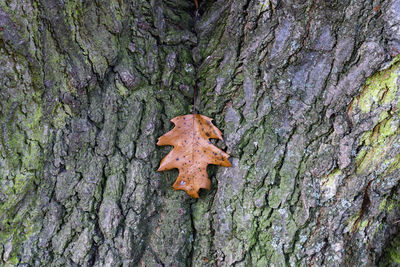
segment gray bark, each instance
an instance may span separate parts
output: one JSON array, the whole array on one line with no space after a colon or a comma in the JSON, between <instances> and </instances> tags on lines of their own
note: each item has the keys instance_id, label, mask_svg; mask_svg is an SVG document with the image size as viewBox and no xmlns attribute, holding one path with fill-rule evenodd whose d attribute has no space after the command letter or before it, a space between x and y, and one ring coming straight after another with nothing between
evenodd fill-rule
<instances>
[{"instance_id":1,"label":"gray bark","mask_svg":"<svg viewBox=\"0 0 400 267\"><path fill-rule=\"evenodd\" d=\"M0 0L0 261L2 265L36 266L364 266L400 264L399 204L400 156L399 100L400 89L400 1L337 1L221 0L200 2L199 16L195 17L195 4L189 0L113 1ZM231 155L233 168L209 167L212 184L211 191L201 191L198 201L170 188L178 171L156 172L160 160L172 148L156 147L156 139L173 127L169 120L176 116L191 113L195 84L199 90L196 105L199 112L215 119L215 125L224 132L225 141L216 143Z\"/></svg>"}]
</instances>

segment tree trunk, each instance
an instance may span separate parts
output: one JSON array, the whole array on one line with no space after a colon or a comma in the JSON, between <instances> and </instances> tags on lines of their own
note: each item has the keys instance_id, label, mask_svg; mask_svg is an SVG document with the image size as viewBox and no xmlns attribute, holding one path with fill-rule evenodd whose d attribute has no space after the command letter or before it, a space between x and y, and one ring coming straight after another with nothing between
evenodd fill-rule
<instances>
[{"instance_id":1,"label":"tree trunk","mask_svg":"<svg viewBox=\"0 0 400 267\"><path fill-rule=\"evenodd\" d=\"M400 112L400 1L234 0L200 1L199 16L195 16L195 4L188 0L117 0L75 1L38 0L0 0L0 153L0 265L40 266L363 266L400 264ZM157 138L172 128L171 118L192 112L194 87L199 89L196 104L198 112L214 119L214 124L224 132L225 141L215 143L231 155L233 168L208 167L212 182L211 191L201 191L199 199L192 199L182 191L174 191L171 187L178 171L156 172L160 160L172 148L155 146Z\"/></svg>"}]
</instances>

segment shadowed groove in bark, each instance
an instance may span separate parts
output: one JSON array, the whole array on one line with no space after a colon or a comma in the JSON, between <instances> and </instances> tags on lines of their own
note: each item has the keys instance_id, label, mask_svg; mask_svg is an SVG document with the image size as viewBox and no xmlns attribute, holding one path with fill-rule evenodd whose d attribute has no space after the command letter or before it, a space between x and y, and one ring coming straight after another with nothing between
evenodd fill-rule
<instances>
[{"instance_id":1,"label":"shadowed groove in bark","mask_svg":"<svg viewBox=\"0 0 400 267\"><path fill-rule=\"evenodd\" d=\"M398 262L398 247L399 122L399 43L400 1L261 1L257 0L207 1L200 3L200 17L194 20L195 8L191 1L130 1L58 2L43 0L39 1L0 1L1 85L0 100L1 141L0 148L0 252L2 264L73 266L189 265L193 266L344 265L372 265L380 261L389 264ZM217 143L232 156L233 168L211 168L213 182L211 191L201 191L201 198L195 201L169 188L177 174L173 171L161 175L155 171L161 158L169 149L155 147L156 138L171 128L170 118L191 112L193 89L196 82L199 90L198 109L205 115L215 118L215 123L224 133L225 143ZM364 204L367 194L370 205Z\"/></svg>"}]
</instances>

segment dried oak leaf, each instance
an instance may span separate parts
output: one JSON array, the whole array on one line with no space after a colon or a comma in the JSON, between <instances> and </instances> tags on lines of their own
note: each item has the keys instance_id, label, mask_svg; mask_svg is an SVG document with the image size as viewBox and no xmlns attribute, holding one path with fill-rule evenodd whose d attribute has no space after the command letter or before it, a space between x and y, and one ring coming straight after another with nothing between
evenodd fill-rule
<instances>
[{"instance_id":1,"label":"dried oak leaf","mask_svg":"<svg viewBox=\"0 0 400 267\"><path fill-rule=\"evenodd\" d=\"M179 171L179 175L172 187L176 190L185 190L187 194L194 198L198 198L198 192L200 188L210 189L211 182L208 177L207 172L207 164L219 165L228 167L232 166L228 159L229 155L212 144L208 139L213 138L223 140L221 131L211 123L212 119L203 115L195 114L190 114L176 117L170 120L176 125L173 129L159 138L157 144L158 146L170 145L175 148L162 159L158 171L170 170L176 167Z\"/></svg>"}]
</instances>

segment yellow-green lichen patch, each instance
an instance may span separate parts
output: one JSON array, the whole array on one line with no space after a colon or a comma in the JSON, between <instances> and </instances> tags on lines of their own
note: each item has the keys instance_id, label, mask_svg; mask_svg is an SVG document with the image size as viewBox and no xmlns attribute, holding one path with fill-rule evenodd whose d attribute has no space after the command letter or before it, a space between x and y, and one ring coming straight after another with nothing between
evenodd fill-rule
<instances>
[{"instance_id":1,"label":"yellow-green lichen patch","mask_svg":"<svg viewBox=\"0 0 400 267\"><path fill-rule=\"evenodd\" d=\"M54 108L52 113L53 117L52 122L53 126L57 129L64 127L67 118L71 116L72 114L71 110L69 106L64 104L58 103Z\"/></svg>"},{"instance_id":2,"label":"yellow-green lichen patch","mask_svg":"<svg viewBox=\"0 0 400 267\"><path fill-rule=\"evenodd\" d=\"M383 211L385 209L387 201L387 198L384 198L381 202L379 206L379 211Z\"/></svg>"},{"instance_id":3,"label":"yellow-green lichen patch","mask_svg":"<svg viewBox=\"0 0 400 267\"><path fill-rule=\"evenodd\" d=\"M379 206L379 211L388 211L388 212L392 211L395 206L399 204L396 200L385 198L381 201L381 202Z\"/></svg>"},{"instance_id":4,"label":"yellow-green lichen patch","mask_svg":"<svg viewBox=\"0 0 400 267\"><path fill-rule=\"evenodd\" d=\"M397 169L400 169L400 154L399 154L395 157L391 157L391 158L386 161L388 162L386 162L389 167L388 166L388 171L389 173Z\"/></svg>"},{"instance_id":5,"label":"yellow-green lichen patch","mask_svg":"<svg viewBox=\"0 0 400 267\"><path fill-rule=\"evenodd\" d=\"M324 199L327 200L335 196L339 182L341 174L342 174L340 169L335 169L330 173L322 178L321 183L321 191L322 189Z\"/></svg>"},{"instance_id":6,"label":"yellow-green lichen patch","mask_svg":"<svg viewBox=\"0 0 400 267\"><path fill-rule=\"evenodd\" d=\"M390 202L392 203L388 204L387 209L388 211L392 211L394 207L394 203L396 202Z\"/></svg>"},{"instance_id":7,"label":"yellow-green lichen patch","mask_svg":"<svg viewBox=\"0 0 400 267\"><path fill-rule=\"evenodd\" d=\"M259 5L259 9L258 13L260 14L264 12L269 9L271 4L269 0L263 0L265 1L260 1Z\"/></svg>"},{"instance_id":8,"label":"yellow-green lichen patch","mask_svg":"<svg viewBox=\"0 0 400 267\"><path fill-rule=\"evenodd\" d=\"M380 122L389 117L390 116L388 111L384 111L380 113L379 116L379 122Z\"/></svg>"},{"instance_id":9,"label":"yellow-green lichen patch","mask_svg":"<svg viewBox=\"0 0 400 267\"><path fill-rule=\"evenodd\" d=\"M399 120L397 119L391 118L382 123L379 130L381 139L385 139L388 137L392 136L398 131L399 127Z\"/></svg>"},{"instance_id":10,"label":"yellow-green lichen patch","mask_svg":"<svg viewBox=\"0 0 400 267\"><path fill-rule=\"evenodd\" d=\"M363 220L359 225L360 230L361 230L365 229L368 225L368 220Z\"/></svg>"},{"instance_id":11,"label":"yellow-green lichen patch","mask_svg":"<svg viewBox=\"0 0 400 267\"><path fill-rule=\"evenodd\" d=\"M387 173L393 171L398 164L396 162L384 163L389 159L395 158L390 152L393 145L398 140L399 128L398 103L398 87L397 83L400 72L400 57L397 57L388 68L377 73L368 79L359 96L355 98L351 106L352 109L357 109L363 112L368 113L377 118L376 123L371 130L364 133L361 137L359 143L361 147L356 157L357 171L358 174L365 173L369 173L375 170L379 167L381 173Z\"/></svg>"},{"instance_id":12,"label":"yellow-green lichen patch","mask_svg":"<svg viewBox=\"0 0 400 267\"><path fill-rule=\"evenodd\" d=\"M349 232L353 232L357 231L362 230L367 227L369 223L368 219L361 220L362 218L361 216L360 218L360 213L356 213L348 219L347 224L346 231Z\"/></svg>"},{"instance_id":13,"label":"yellow-green lichen patch","mask_svg":"<svg viewBox=\"0 0 400 267\"><path fill-rule=\"evenodd\" d=\"M39 144L35 141L28 141L27 150L28 153L24 154L22 161L23 165L22 167L28 171L39 170L41 165L41 149Z\"/></svg>"},{"instance_id":14,"label":"yellow-green lichen patch","mask_svg":"<svg viewBox=\"0 0 400 267\"><path fill-rule=\"evenodd\" d=\"M396 235L392 240L384 249L381 259L380 266L398 266L400 263L400 235Z\"/></svg>"},{"instance_id":15,"label":"yellow-green lichen patch","mask_svg":"<svg viewBox=\"0 0 400 267\"><path fill-rule=\"evenodd\" d=\"M390 252L390 258L393 263L400 264L400 246L398 247L394 247Z\"/></svg>"},{"instance_id":16,"label":"yellow-green lichen patch","mask_svg":"<svg viewBox=\"0 0 400 267\"><path fill-rule=\"evenodd\" d=\"M19 59L5 53L0 53L0 65L3 72L11 73L10 77L12 86L2 83L4 98L2 104L2 111L0 115L2 134L0 138L0 193L1 197L0 206L0 247L8 247L2 254L0 265L16 265L19 261L18 255L24 240L28 238L35 226L34 198L37 191L35 186L41 177L44 162L43 158L44 148L49 136L44 120L42 92L34 90L34 78L25 61L18 62Z\"/></svg>"},{"instance_id":17,"label":"yellow-green lichen patch","mask_svg":"<svg viewBox=\"0 0 400 267\"><path fill-rule=\"evenodd\" d=\"M120 95L125 97L128 96L128 89L121 83L117 80L115 82L116 89L117 87L118 92Z\"/></svg>"},{"instance_id":18,"label":"yellow-green lichen patch","mask_svg":"<svg viewBox=\"0 0 400 267\"><path fill-rule=\"evenodd\" d=\"M375 103L379 105L392 103L398 96L398 89L397 82L400 72L400 57L397 57L393 62L390 67L377 73L368 79L360 94L356 100L356 105L361 111L366 113L371 111Z\"/></svg>"},{"instance_id":19,"label":"yellow-green lichen patch","mask_svg":"<svg viewBox=\"0 0 400 267\"><path fill-rule=\"evenodd\" d=\"M357 173L370 172L374 170L379 165L383 162L386 162L386 156L393 144L398 138L400 132L399 127L399 119L392 117L385 119L381 122L376 125L373 129L365 133L360 139L360 145L363 146L356 158L357 169ZM392 169L391 167L395 166L397 162L393 162L388 166L388 169Z\"/></svg>"}]
</instances>

